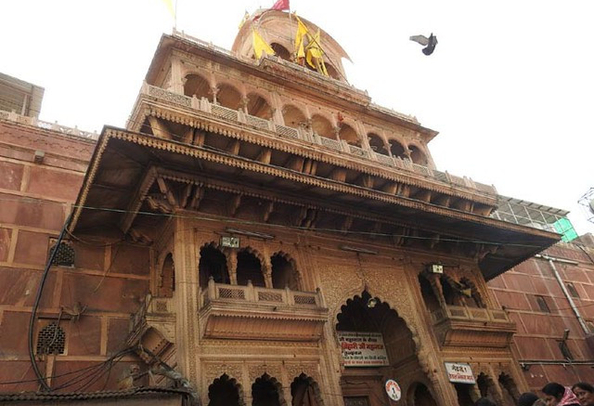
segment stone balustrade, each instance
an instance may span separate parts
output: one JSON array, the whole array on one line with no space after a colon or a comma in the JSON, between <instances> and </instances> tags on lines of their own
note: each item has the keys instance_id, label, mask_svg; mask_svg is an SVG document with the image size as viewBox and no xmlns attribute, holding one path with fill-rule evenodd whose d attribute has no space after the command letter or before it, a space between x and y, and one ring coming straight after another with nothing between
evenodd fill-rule
<instances>
[{"instance_id":1,"label":"stone balustrade","mask_svg":"<svg viewBox=\"0 0 594 406\"><path fill-rule=\"evenodd\" d=\"M90 139L97 140L99 136L96 132L90 133L92 132L83 131L74 126L74 128L61 125L57 123L52 123L40 120L36 118L22 115L12 112L0 111L0 119L16 122L22 124L45 129L55 131L67 135Z\"/></svg>"},{"instance_id":2,"label":"stone balustrade","mask_svg":"<svg viewBox=\"0 0 594 406\"><path fill-rule=\"evenodd\" d=\"M432 313L432 316L434 323L439 323L447 319L465 321L492 322L499 322L510 323L511 321L505 311L497 309L476 308L464 306L457 306L449 305L444 308L438 310Z\"/></svg>"},{"instance_id":3,"label":"stone balustrade","mask_svg":"<svg viewBox=\"0 0 594 406\"><path fill-rule=\"evenodd\" d=\"M223 284L215 283L211 278L207 287L200 293L200 306L202 307L213 301L220 301L242 303L254 303L283 306L323 307L323 302L320 291L312 292L293 291L288 288L282 289L274 289L254 286L250 281L246 286Z\"/></svg>"}]
</instances>

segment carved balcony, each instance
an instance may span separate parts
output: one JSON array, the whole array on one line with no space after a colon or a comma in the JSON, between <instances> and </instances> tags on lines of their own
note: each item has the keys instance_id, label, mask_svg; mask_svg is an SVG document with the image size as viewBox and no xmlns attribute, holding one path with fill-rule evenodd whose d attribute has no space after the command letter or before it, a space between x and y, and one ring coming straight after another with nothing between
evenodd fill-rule
<instances>
[{"instance_id":1,"label":"carved balcony","mask_svg":"<svg viewBox=\"0 0 594 406\"><path fill-rule=\"evenodd\" d=\"M432 313L435 331L439 341L442 346L473 347L488 347L503 348L508 346L516 329L515 323L511 321L505 311L496 309L474 308L463 306L447 306Z\"/></svg>"},{"instance_id":2,"label":"carved balcony","mask_svg":"<svg viewBox=\"0 0 594 406\"><path fill-rule=\"evenodd\" d=\"M297 341L318 341L321 337L324 325L328 317L328 310L324 305L320 291L312 292L293 291L289 289L273 289L253 286L251 283L246 286L219 284L211 280L206 288L200 293L200 306L199 315L202 327L202 334L203 338Z\"/></svg>"}]
</instances>

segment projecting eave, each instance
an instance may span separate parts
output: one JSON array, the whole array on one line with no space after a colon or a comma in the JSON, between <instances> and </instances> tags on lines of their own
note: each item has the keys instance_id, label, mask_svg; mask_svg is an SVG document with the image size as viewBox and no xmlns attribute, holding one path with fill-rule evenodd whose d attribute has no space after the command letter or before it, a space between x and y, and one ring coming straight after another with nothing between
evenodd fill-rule
<instances>
[{"instance_id":1,"label":"projecting eave","mask_svg":"<svg viewBox=\"0 0 594 406\"><path fill-rule=\"evenodd\" d=\"M377 230L382 237L377 239L377 244L412 250L441 252L475 258L487 279L491 279L558 241L558 234L509 223L478 214L440 206L427 202L330 179L325 179L214 149L107 127L103 131L90 164L76 204L71 230L76 234L114 236L150 243L159 225L174 213L213 218L241 218L241 213L260 216L259 209L268 211L261 225L265 227L272 226L295 227L296 232L335 232L342 237ZM195 201L202 198L211 203L214 211L208 212L208 206Z\"/></svg>"}]
</instances>

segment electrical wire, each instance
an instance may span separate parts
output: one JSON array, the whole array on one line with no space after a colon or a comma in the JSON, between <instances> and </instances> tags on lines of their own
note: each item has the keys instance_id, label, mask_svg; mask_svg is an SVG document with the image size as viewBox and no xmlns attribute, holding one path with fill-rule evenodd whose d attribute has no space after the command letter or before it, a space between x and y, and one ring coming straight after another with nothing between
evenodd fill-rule
<instances>
[{"instance_id":1,"label":"electrical wire","mask_svg":"<svg viewBox=\"0 0 594 406\"><path fill-rule=\"evenodd\" d=\"M35 323L37 319L37 311L39 307L45 284L51 267L58 250L54 248L51 252L48 259L42 276L38 288L31 314L29 323L28 340L28 346L30 361L33 367L34 372L43 390L50 391L51 389L47 383L37 364L33 348L33 332L35 327ZM64 237L65 231L69 224L72 218L72 213L71 213L64 224L56 243L56 247L60 245Z\"/></svg>"}]
</instances>

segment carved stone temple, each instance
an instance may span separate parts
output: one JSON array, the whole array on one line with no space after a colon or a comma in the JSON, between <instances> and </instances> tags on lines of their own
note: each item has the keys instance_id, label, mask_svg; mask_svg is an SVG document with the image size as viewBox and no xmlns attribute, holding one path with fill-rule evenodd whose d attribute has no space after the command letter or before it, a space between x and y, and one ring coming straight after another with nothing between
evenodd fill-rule
<instances>
[{"instance_id":1,"label":"carved stone temple","mask_svg":"<svg viewBox=\"0 0 594 406\"><path fill-rule=\"evenodd\" d=\"M116 389L118 380L132 386L189 388L203 405L385 406L469 406L482 395L508 406L529 386L511 347L516 325L487 288L487 282L559 241L559 234L497 211L502 198L493 187L437 170L428 147L437 132L421 125L417 119L374 104L368 94L349 85L341 61L348 53L322 29L319 40L328 76L294 59L294 41L299 21L288 13L270 10L242 25L230 52L178 32L162 36L125 129L105 126L93 149L92 141L79 141L79 157L90 161L72 212L66 239L43 250L36 269L41 269L49 251L59 250L35 329L39 368L54 388L69 382L61 375L126 349L110 375L101 375L84 390ZM253 29L261 33L277 54L254 58ZM384 387L388 380L398 382L400 401L391 402ZM65 221L75 195L59 199L59 218ZM34 378L24 358L13 366L23 377ZM556 221L559 213L539 206L546 224ZM300 19L312 34L318 31L316 24ZM27 325L28 313L13 323Z\"/></svg>"}]
</instances>

